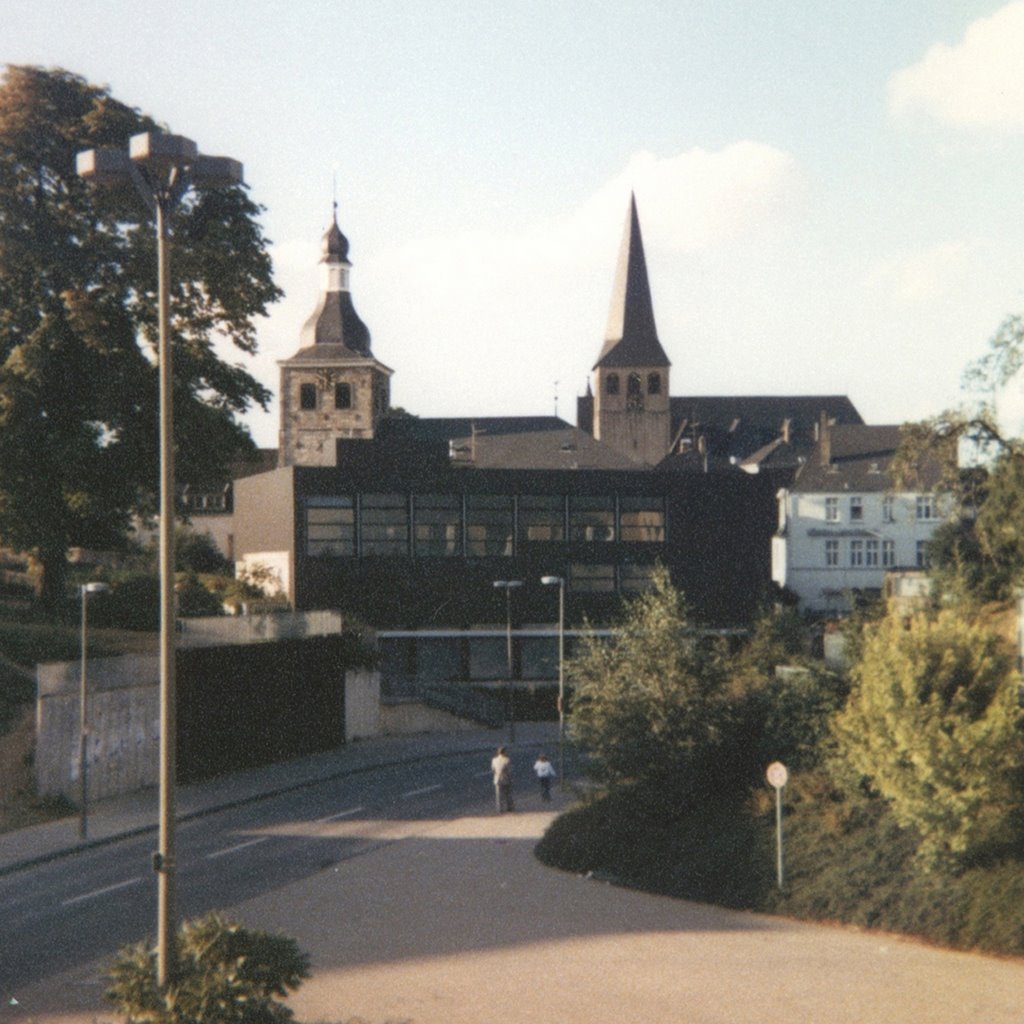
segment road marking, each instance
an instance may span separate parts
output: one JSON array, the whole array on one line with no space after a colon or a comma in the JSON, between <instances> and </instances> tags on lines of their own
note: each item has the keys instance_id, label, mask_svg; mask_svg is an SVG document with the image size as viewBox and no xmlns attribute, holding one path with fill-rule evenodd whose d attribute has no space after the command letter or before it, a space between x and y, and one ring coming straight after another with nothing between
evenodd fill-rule
<instances>
[{"instance_id":1,"label":"road marking","mask_svg":"<svg viewBox=\"0 0 1024 1024\"><path fill-rule=\"evenodd\" d=\"M206 855L206 859L213 859L231 854L266 841L271 837L268 836L262 836L238 844L231 847L212 852Z\"/></svg>"},{"instance_id":2,"label":"road marking","mask_svg":"<svg viewBox=\"0 0 1024 1024\"><path fill-rule=\"evenodd\" d=\"M401 794L401 799L407 799L439 790L443 788L443 784L434 784L434 785L418 789Z\"/></svg>"},{"instance_id":3,"label":"road marking","mask_svg":"<svg viewBox=\"0 0 1024 1024\"><path fill-rule=\"evenodd\" d=\"M105 895L143 882L143 877L136 877L125 881L64 900L61 904L63 906L68 906Z\"/></svg>"},{"instance_id":4,"label":"road marking","mask_svg":"<svg viewBox=\"0 0 1024 1024\"><path fill-rule=\"evenodd\" d=\"M343 811L315 820L313 824L325 824L342 818L349 817L364 811L364 807L361 806Z\"/></svg>"}]
</instances>

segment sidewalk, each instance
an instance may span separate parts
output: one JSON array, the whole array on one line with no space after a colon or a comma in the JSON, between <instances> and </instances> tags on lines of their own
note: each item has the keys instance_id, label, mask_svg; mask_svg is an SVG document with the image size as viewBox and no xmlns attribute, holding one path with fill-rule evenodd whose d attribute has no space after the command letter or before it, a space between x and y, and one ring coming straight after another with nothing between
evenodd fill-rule
<instances>
[{"instance_id":1,"label":"sidewalk","mask_svg":"<svg viewBox=\"0 0 1024 1024\"><path fill-rule=\"evenodd\" d=\"M382 737L355 741L337 749L273 765L233 773L199 783L178 787L176 795L177 821L184 821L261 798L294 790L324 780L391 764L477 751L487 759L499 744L508 743L507 731L483 729L456 733ZM160 798L156 788L95 802L88 808L88 838L83 842L79 837L79 816L68 817L0 835L0 875L63 856L83 847L102 845L123 837L157 830ZM516 749L543 745L553 747L557 742L557 724L525 722L516 724Z\"/></svg>"}]
</instances>

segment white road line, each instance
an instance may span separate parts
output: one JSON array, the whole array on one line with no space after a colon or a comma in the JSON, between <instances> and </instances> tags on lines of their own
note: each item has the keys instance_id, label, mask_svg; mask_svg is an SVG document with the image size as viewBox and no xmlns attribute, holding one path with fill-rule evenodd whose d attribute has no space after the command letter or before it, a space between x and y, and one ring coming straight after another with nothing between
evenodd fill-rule
<instances>
[{"instance_id":1,"label":"white road line","mask_svg":"<svg viewBox=\"0 0 1024 1024\"><path fill-rule=\"evenodd\" d=\"M443 788L443 784L438 783L434 785L406 792L400 795L402 799L407 799L439 790Z\"/></svg>"},{"instance_id":2,"label":"white road line","mask_svg":"<svg viewBox=\"0 0 1024 1024\"><path fill-rule=\"evenodd\" d=\"M364 807L361 806L343 811L315 820L313 824L325 824L340 819L352 816L363 811Z\"/></svg>"},{"instance_id":3,"label":"white road line","mask_svg":"<svg viewBox=\"0 0 1024 1024\"><path fill-rule=\"evenodd\" d=\"M271 837L268 836L262 836L238 844L231 847L212 852L206 855L206 859L213 859L231 854L266 841Z\"/></svg>"},{"instance_id":4,"label":"white road line","mask_svg":"<svg viewBox=\"0 0 1024 1024\"><path fill-rule=\"evenodd\" d=\"M144 879L141 877L136 877L131 879L77 896L62 901L61 906L68 906L92 899L141 883Z\"/></svg>"}]
</instances>

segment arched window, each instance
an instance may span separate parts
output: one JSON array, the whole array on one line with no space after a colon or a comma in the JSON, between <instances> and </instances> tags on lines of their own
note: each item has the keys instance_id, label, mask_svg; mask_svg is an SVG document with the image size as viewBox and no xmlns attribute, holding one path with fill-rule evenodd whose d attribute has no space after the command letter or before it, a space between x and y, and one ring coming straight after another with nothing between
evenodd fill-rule
<instances>
[{"instance_id":1,"label":"arched window","mask_svg":"<svg viewBox=\"0 0 1024 1024\"><path fill-rule=\"evenodd\" d=\"M605 393L608 395L619 395L619 386L620 384L618 375L613 373L607 376L605 382Z\"/></svg>"},{"instance_id":2,"label":"arched window","mask_svg":"<svg viewBox=\"0 0 1024 1024\"><path fill-rule=\"evenodd\" d=\"M661 393L661 377L659 373L653 372L648 375L648 383L647 390L649 395L656 395Z\"/></svg>"},{"instance_id":3,"label":"arched window","mask_svg":"<svg viewBox=\"0 0 1024 1024\"><path fill-rule=\"evenodd\" d=\"M639 374L633 373L629 375L627 383L627 409L633 411L638 411L643 409L643 403L642 382Z\"/></svg>"}]
</instances>

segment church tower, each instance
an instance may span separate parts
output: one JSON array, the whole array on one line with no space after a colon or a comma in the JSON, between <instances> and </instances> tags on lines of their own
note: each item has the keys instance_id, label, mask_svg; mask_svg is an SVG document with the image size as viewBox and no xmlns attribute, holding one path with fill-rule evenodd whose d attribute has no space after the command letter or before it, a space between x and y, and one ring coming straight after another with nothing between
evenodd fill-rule
<instances>
[{"instance_id":1,"label":"church tower","mask_svg":"<svg viewBox=\"0 0 1024 1024\"><path fill-rule=\"evenodd\" d=\"M593 406L592 432L595 437L640 463L654 466L669 453L671 426L669 378L670 362L658 338L635 198L631 196L614 285L605 343L592 372Z\"/></svg>"},{"instance_id":2,"label":"church tower","mask_svg":"<svg viewBox=\"0 0 1024 1024\"><path fill-rule=\"evenodd\" d=\"M369 331L354 309L349 288L349 243L337 225L337 207L335 203L333 221L322 240L321 293L317 307L301 330L299 350L288 359L280 361L280 408L279 465L303 465L330 466L336 463L336 440L340 438L373 438L378 420L388 412L390 400L390 378L392 371L373 357Z\"/></svg>"}]
</instances>

